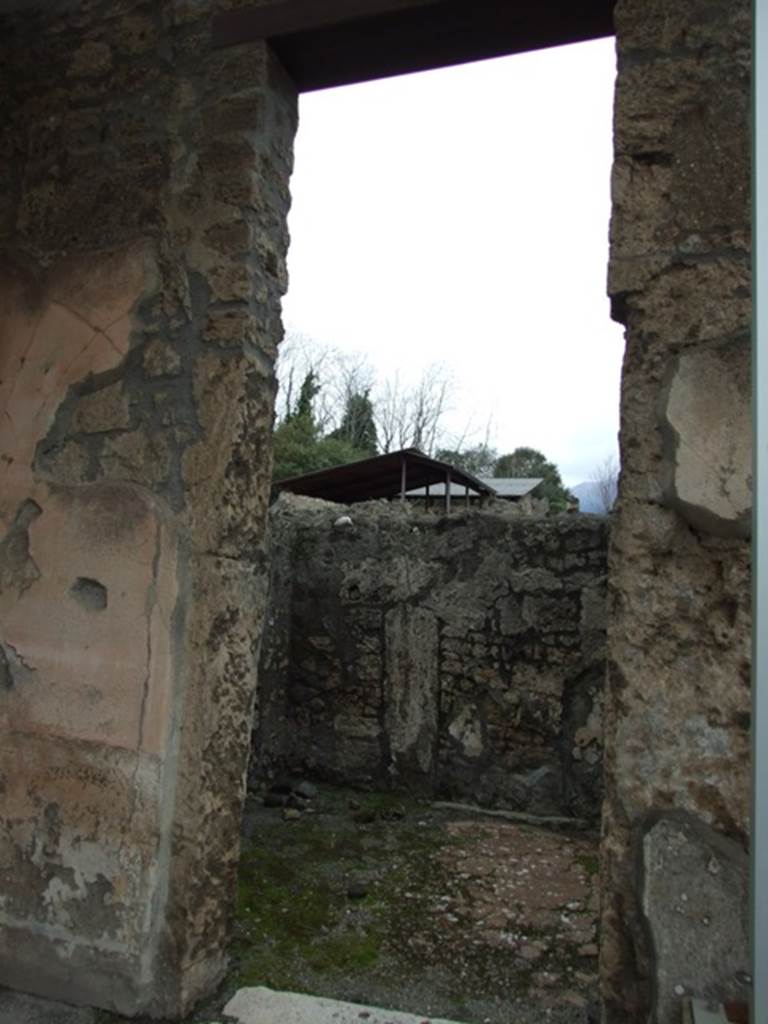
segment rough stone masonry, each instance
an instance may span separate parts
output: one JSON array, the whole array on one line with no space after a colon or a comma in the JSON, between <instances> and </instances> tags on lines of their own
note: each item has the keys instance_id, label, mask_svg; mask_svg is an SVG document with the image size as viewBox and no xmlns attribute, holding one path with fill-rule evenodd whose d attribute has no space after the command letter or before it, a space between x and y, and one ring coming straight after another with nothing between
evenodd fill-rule
<instances>
[{"instance_id":1,"label":"rough stone masonry","mask_svg":"<svg viewBox=\"0 0 768 1024\"><path fill-rule=\"evenodd\" d=\"M264 577L262 537L271 466L270 445L280 295L285 289L287 186L296 120L295 90L261 43L242 51L211 52L208 4L89 0L0 18L3 187L0 191L0 682L2 825L0 836L0 983L131 1013L180 1014L222 977L233 896Z\"/></svg>"},{"instance_id":2,"label":"rough stone masonry","mask_svg":"<svg viewBox=\"0 0 768 1024\"><path fill-rule=\"evenodd\" d=\"M650 1019L666 1024L679 1020L681 997L743 998L748 994L747 902L750 688L750 273L750 5L744 0L689 0L671 5L659 0L620 0L615 11L618 58L609 286L614 317L627 325L621 409L621 483L610 552L603 842L602 992L609 1021Z\"/></svg>"},{"instance_id":3,"label":"rough stone masonry","mask_svg":"<svg viewBox=\"0 0 768 1024\"><path fill-rule=\"evenodd\" d=\"M607 521L592 516L527 517L489 510L438 516L420 513L398 503L372 502L349 507L283 494L270 513L271 582L259 675L259 695L252 769L254 775L293 770L347 784L392 787L541 814L599 818L602 768L602 698L605 670ZM352 522L342 526L341 514L348 511Z\"/></svg>"}]
</instances>

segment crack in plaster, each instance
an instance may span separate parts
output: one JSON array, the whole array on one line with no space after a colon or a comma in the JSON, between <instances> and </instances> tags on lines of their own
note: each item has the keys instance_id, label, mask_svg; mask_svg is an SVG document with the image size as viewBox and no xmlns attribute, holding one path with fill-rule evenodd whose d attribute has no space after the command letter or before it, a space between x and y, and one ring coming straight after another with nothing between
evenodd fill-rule
<instances>
[{"instance_id":1,"label":"crack in plaster","mask_svg":"<svg viewBox=\"0 0 768 1024\"><path fill-rule=\"evenodd\" d=\"M94 336L102 336L108 341L119 356L124 357L125 352L121 350L117 344L108 333L112 327L130 313L130 309L123 312L111 321L103 328L98 327L76 310L59 300L53 304L64 310L80 321L94 333Z\"/></svg>"},{"instance_id":2,"label":"crack in plaster","mask_svg":"<svg viewBox=\"0 0 768 1024\"><path fill-rule=\"evenodd\" d=\"M44 311L39 314L31 331L29 341L24 351L19 357L19 371L14 376L7 396L4 410L9 417L8 408L12 399L20 374L26 363L27 359L36 339L38 331L44 318Z\"/></svg>"},{"instance_id":3,"label":"crack in plaster","mask_svg":"<svg viewBox=\"0 0 768 1024\"><path fill-rule=\"evenodd\" d=\"M0 543L0 593L12 587L16 587L18 598L22 596L42 575L38 566L30 552L29 535L28 529L30 524L42 514L42 509L34 500L28 498L19 505L11 525Z\"/></svg>"},{"instance_id":4,"label":"crack in plaster","mask_svg":"<svg viewBox=\"0 0 768 1024\"><path fill-rule=\"evenodd\" d=\"M125 827L118 846L117 855L119 860L126 847L126 839L129 835L138 804L138 779L142 761L142 754L147 706L151 681L152 663L152 617L157 605L157 580L161 550L161 529L158 524L155 535L155 546L152 563L152 581L148 589L145 613L147 628L145 671L143 682L139 713L138 733L135 751L136 755L136 762L131 774L131 793Z\"/></svg>"},{"instance_id":5,"label":"crack in plaster","mask_svg":"<svg viewBox=\"0 0 768 1024\"><path fill-rule=\"evenodd\" d=\"M20 665L29 673L37 673L37 667L27 660L17 647L7 640L5 641L0 641L0 645L6 650L10 650Z\"/></svg>"},{"instance_id":6,"label":"crack in plaster","mask_svg":"<svg viewBox=\"0 0 768 1024\"><path fill-rule=\"evenodd\" d=\"M25 684L33 673L37 673L37 667L26 660L17 647L8 641L0 641L0 689L7 691L13 690L20 684Z\"/></svg>"}]
</instances>

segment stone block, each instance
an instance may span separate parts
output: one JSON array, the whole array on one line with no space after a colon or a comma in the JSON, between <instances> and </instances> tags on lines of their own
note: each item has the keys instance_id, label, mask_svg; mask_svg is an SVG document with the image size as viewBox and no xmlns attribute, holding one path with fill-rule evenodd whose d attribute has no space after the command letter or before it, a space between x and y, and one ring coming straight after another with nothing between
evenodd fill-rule
<instances>
[{"instance_id":1,"label":"stone block","mask_svg":"<svg viewBox=\"0 0 768 1024\"><path fill-rule=\"evenodd\" d=\"M644 336L663 340L665 346L674 347L727 338L740 333L748 333L751 328L750 270L748 262L741 257L729 255L704 261L679 261L653 278L641 292L631 297L631 306L636 322L642 321Z\"/></svg>"},{"instance_id":2,"label":"stone block","mask_svg":"<svg viewBox=\"0 0 768 1024\"><path fill-rule=\"evenodd\" d=\"M251 90L220 99L202 111L202 121L204 130L207 135L221 135L233 133L252 133L261 129L263 121L264 96L261 90Z\"/></svg>"},{"instance_id":3,"label":"stone block","mask_svg":"<svg viewBox=\"0 0 768 1024\"><path fill-rule=\"evenodd\" d=\"M748 999L749 959L748 932L748 856L741 846L717 833L690 815L664 814L646 829L642 845L642 907L652 939L654 988L655 994L654 1020L659 1024L678 1024L683 996L694 996L718 1002Z\"/></svg>"},{"instance_id":4,"label":"stone block","mask_svg":"<svg viewBox=\"0 0 768 1024\"><path fill-rule=\"evenodd\" d=\"M676 360L662 401L661 426L664 439L665 501L698 531L722 537L749 537L751 528L751 469L750 354L745 342L724 347L691 349L685 352Z\"/></svg>"},{"instance_id":5,"label":"stone block","mask_svg":"<svg viewBox=\"0 0 768 1024\"><path fill-rule=\"evenodd\" d=\"M372 1024L426 1024L424 1016L377 1008L366 1004L359 1004L308 995L274 991L262 987L240 989L225 1006L225 1012L229 1019L240 1024L266 1024L271 1021L278 1021L282 1024L358 1024L362 1021ZM431 1017L428 1024L457 1024L447 1020Z\"/></svg>"},{"instance_id":6,"label":"stone block","mask_svg":"<svg viewBox=\"0 0 768 1024\"><path fill-rule=\"evenodd\" d=\"M104 75L112 68L113 60L111 48L105 41L88 40L80 45L75 51L67 71L68 77L94 77Z\"/></svg>"},{"instance_id":7,"label":"stone block","mask_svg":"<svg viewBox=\"0 0 768 1024\"><path fill-rule=\"evenodd\" d=\"M617 35L621 38L622 53L631 54L636 51L643 55L654 53L661 55L706 53L708 48L722 52L733 53L747 50L751 27L748 5L740 2L729 4L714 3L710 0L691 0L671 6L664 0L643 0L642 4L633 0L619 0L615 8L614 19Z\"/></svg>"},{"instance_id":8,"label":"stone block","mask_svg":"<svg viewBox=\"0 0 768 1024\"><path fill-rule=\"evenodd\" d=\"M151 486L167 479L171 468L171 457L166 440L162 435L151 436L143 430L138 429L133 431L110 435L105 439L100 456L100 464L105 475L109 478L128 481Z\"/></svg>"},{"instance_id":9,"label":"stone block","mask_svg":"<svg viewBox=\"0 0 768 1024\"><path fill-rule=\"evenodd\" d=\"M710 235L723 248L739 240L748 254L751 211L750 91L748 67L727 75L720 74L707 79L697 93L695 106L690 111L680 111L675 123L672 140L674 159L672 192L676 223L682 240L697 235ZM729 131L721 131L721 125L733 126Z\"/></svg>"},{"instance_id":10,"label":"stone block","mask_svg":"<svg viewBox=\"0 0 768 1024\"><path fill-rule=\"evenodd\" d=\"M252 293L252 281L253 275L251 269L246 263L235 262L220 255L211 261L207 271L207 276L213 297L217 300L223 302L248 302Z\"/></svg>"},{"instance_id":11,"label":"stone block","mask_svg":"<svg viewBox=\"0 0 768 1024\"><path fill-rule=\"evenodd\" d=\"M117 382L107 387L84 395L78 399L72 419L72 428L73 432L96 433L129 428L131 419L130 409L127 397L123 390L122 382Z\"/></svg>"},{"instance_id":12,"label":"stone block","mask_svg":"<svg viewBox=\"0 0 768 1024\"><path fill-rule=\"evenodd\" d=\"M209 312L208 317L203 335L203 339L213 345L220 345L226 348L242 348L254 339L254 326L253 317L248 309L244 308L240 309L213 309Z\"/></svg>"},{"instance_id":13,"label":"stone block","mask_svg":"<svg viewBox=\"0 0 768 1024\"><path fill-rule=\"evenodd\" d=\"M181 359L177 351L170 345L159 338L152 338L147 344L144 350L143 359L144 370L151 377L176 375L181 367Z\"/></svg>"}]
</instances>

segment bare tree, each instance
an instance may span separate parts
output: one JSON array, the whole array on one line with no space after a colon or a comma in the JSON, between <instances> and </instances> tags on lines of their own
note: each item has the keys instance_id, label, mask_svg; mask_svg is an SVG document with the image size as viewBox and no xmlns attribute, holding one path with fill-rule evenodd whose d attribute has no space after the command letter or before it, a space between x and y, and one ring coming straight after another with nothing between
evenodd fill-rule
<instances>
[{"instance_id":1,"label":"bare tree","mask_svg":"<svg viewBox=\"0 0 768 1024\"><path fill-rule=\"evenodd\" d=\"M318 389L313 401L313 418L319 434L326 434L337 428L353 394L362 394L373 388L374 376L367 356L358 353L348 354L297 332L289 332L281 346L277 365L278 387L276 417L278 424L294 413L302 383L311 371L317 380Z\"/></svg>"},{"instance_id":2,"label":"bare tree","mask_svg":"<svg viewBox=\"0 0 768 1024\"><path fill-rule=\"evenodd\" d=\"M342 418L350 409L353 396L368 395L373 388L375 380L374 373L367 356L361 353L343 353L336 351L329 362L327 381L325 392L325 414L329 424L334 429L338 428Z\"/></svg>"},{"instance_id":3,"label":"bare tree","mask_svg":"<svg viewBox=\"0 0 768 1024\"><path fill-rule=\"evenodd\" d=\"M387 379L380 388L374 402L374 415L379 445L383 454L407 446L400 443L402 425L406 418L404 410L405 398L405 393L398 374L393 378Z\"/></svg>"},{"instance_id":4,"label":"bare tree","mask_svg":"<svg viewBox=\"0 0 768 1024\"><path fill-rule=\"evenodd\" d=\"M383 452L414 446L427 454L432 454L440 439L443 419L448 409L453 387L451 375L443 365L433 363L425 371L415 386L409 389L404 387L398 374L385 381L374 401L376 427L380 447Z\"/></svg>"},{"instance_id":5,"label":"bare tree","mask_svg":"<svg viewBox=\"0 0 768 1024\"><path fill-rule=\"evenodd\" d=\"M295 412L302 383L311 371L321 382L325 376L325 368L332 356L333 350L298 332L289 332L281 344L277 364L278 390L276 404L276 419L279 424Z\"/></svg>"},{"instance_id":6,"label":"bare tree","mask_svg":"<svg viewBox=\"0 0 768 1024\"><path fill-rule=\"evenodd\" d=\"M370 397L373 405L378 447L384 453L406 447L415 447L431 455L442 441L443 419L448 411L454 385L450 372L443 364L430 364L413 387L405 387L398 373L377 385L369 358L361 353L343 353L297 332L289 332L281 346L277 367L278 391L276 410L277 424L282 423L295 412L302 385L311 372L314 376L317 387L312 404L313 420L319 435L326 436L339 429L346 414L363 404L350 400L357 396Z\"/></svg>"},{"instance_id":7,"label":"bare tree","mask_svg":"<svg viewBox=\"0 0 768 1024\"><path fill-rule=\"evenodd\" d=\"M590 480L594 487L597 500L600 506L601 513L608 514L611 510L616 500L617 495L619 468L617 460L613 454L604 459L596 466L591 475Z\"/></svg>"}]
</instances>

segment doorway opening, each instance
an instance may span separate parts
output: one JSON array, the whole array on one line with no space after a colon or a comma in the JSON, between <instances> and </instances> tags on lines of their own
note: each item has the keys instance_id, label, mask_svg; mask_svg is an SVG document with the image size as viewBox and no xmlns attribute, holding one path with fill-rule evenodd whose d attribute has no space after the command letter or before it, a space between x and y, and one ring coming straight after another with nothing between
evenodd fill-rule
<instances>
[{"instance_id":1,"label":"doorway opening","mask_svg":"<svg viewBox=\"0 0 768 1024\"><path fill-rule=\"evenodd\" d=\"M621 330L610 322L604 283L608 236L613 42L604 41L304 96L293 184L291 286L283 308L287 331L279 370L275 482L411 447L486 479L537 478L536 467L520 470L513 456L531 450L554 468L560 493L541 485L525 511L499 499L494 509L456 511L451 523L406 502L327 506L284 495L273 508L270 612L262 653L243 858L237 948L242 981L464 1020L497 1020L545 1006L556 1015L587 1014L597 998L597 840L600 792L600 712L604 663L606 522L598 518L601 486L615 470ZM520 95L539 100L511 110Z\"/></svg>"}]
</instances>

